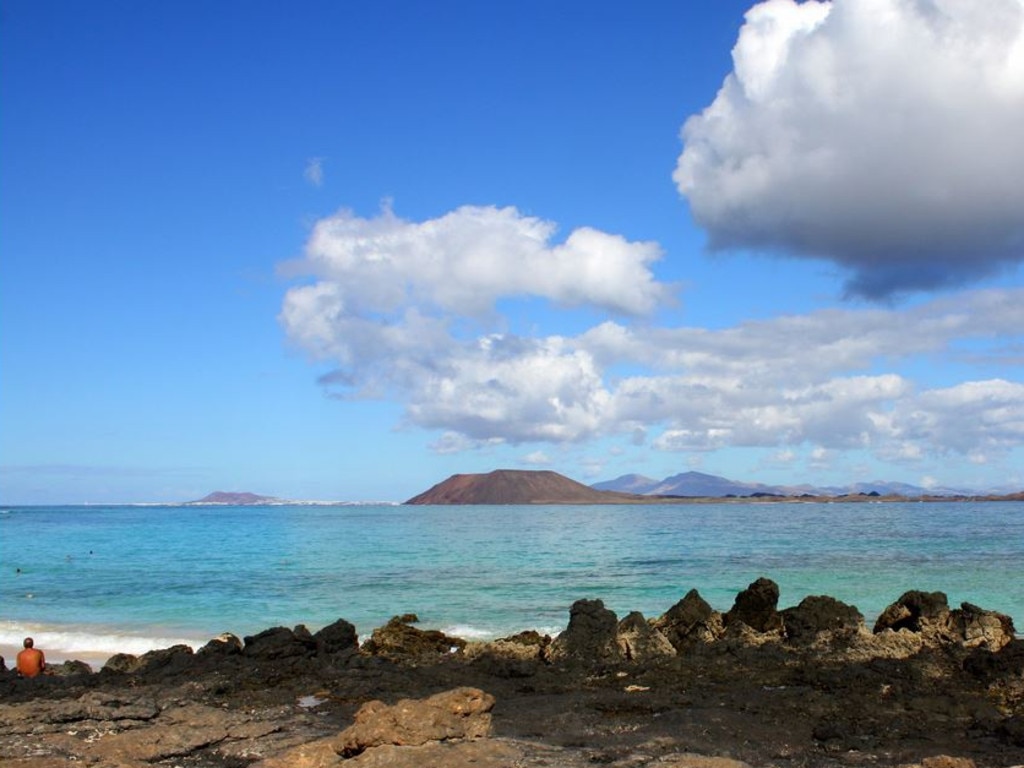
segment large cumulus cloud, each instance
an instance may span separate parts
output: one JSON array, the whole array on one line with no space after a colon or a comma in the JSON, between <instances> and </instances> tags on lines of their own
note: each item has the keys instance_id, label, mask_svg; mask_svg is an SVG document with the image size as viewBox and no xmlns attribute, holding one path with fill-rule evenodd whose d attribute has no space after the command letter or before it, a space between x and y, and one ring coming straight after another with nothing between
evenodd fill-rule
<instances>
[{"instance_id":1,"label":"large cumulus cloud","mask_svg":"<svg viewBox=\"0 0 1024 768\"><path fill-rule=\"evenodd\" d=\"M1013 345L1024 325L1024 289L979 291L934 300L906 309L832 309L746 322L727 328L659 327L647 315L673 294L649 270L660 249L594 230L579 230L554 243L555 226L510 209L461 208L437 219L409 223L388 211L368 220L346 212L323 220L312 231L303 265L311 280L288 291L279 317L293 343L336 366L322 381L335 397L389 397L404 404L406 423L443 433L436 449L447 452L496 443L572 443L599 437L645 435L652 448L670 451L697 451L731 447L813 446L817 451L862 449L890 461L956 453L980 462L1024 445L1024 385L991 375L946 386L922 386L911 376L914 361L938 357L997 371L1019 363ZM614 310L619 314L573 335L544 333L550 313L581 305ZM538 329L515 334L508 314L521 312L525 300Z\"/></svg>"},{"instance_id":2,"label":"large cumulus cloud","mask_svg":"<svg viewBox=\"0 0 1024 768\"><path fill-rule=\"evenodd\" d=\"M768 0L750 9L733 52L734 68L711 105L684 123L684 148L673 176L696 221L707 230L712 249L752 249L834 261L850 271L850 291L875 298L905 290L951 285L975 279L1024 260L1024 79L1024 0L834 0L830 2Z\"/></svg>"}]
</instances>

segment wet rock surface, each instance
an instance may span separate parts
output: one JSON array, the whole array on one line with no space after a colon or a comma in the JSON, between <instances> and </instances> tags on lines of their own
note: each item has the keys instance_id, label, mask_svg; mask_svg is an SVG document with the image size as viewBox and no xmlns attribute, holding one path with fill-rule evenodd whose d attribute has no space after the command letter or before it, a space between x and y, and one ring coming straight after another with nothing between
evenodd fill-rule
<instances>
[{"instance_id":1,"label":"wet rock surface","mask_svg":"<svg viewBox=\"0 0 1024 768\"><path fill-rule=\"evenodd\" d=\"M1002 768L1024 764L1024 640L1015 639L1010 618L969 605L950 610L942 593L904 593L870 632L857 609L821 595L779 611L776 589L765 579L755 582L726 615L716 613L694 590L658 619L631 613L621 620L596 599L574 604L566 631L555 640L530 631L489 643L472 643L414 627L415 616L398 617L360 646L349 623L341 620L312 635L305 627L274 628L245 639L223 634L196 652L180 646L136 657L116 656L98 673L74 663L56 666L50 675L26 681L9 672L0 674L0 764L14 768L44 768L74 764L122 768L169 766L204 768L326 768L330 766L472 766L476 768L609 765L618 768L730 768L780 766L924 766L931 768Z\"/></svg>"}]
</instances>

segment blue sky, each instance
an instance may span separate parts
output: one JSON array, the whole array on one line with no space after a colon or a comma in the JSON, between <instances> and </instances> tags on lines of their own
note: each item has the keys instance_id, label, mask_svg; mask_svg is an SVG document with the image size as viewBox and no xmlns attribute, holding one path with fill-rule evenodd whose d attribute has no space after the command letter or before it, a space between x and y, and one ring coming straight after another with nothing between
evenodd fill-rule
<instances>
[{"instance_id":1,"label":"blue sky","mask_svg":"<svg viewBox=\"0 0 1024 768\"><path fill-rule=\"evenodd\" d=\"M906 0L796 2L346 2L92 3L0 0L0 503L186 501L220 488L302 499L403 500L453 473L546 467L588 483L634 472L657 478L693 469L753 482L830 484L879 479L971 488L1024 487L1024 142L1024 1L1000 0L984 5Z\"/></svg>"}]
</instances>

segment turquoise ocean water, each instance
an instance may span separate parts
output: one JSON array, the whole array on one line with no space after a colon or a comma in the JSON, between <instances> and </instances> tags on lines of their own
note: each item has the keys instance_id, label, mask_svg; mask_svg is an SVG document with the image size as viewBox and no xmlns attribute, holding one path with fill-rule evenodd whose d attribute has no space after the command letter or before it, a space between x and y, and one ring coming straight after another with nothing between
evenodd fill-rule
<instances>
[{"instance_id":1,"label":"turquoise ocean water","mask_svg":"<svg viewBox=\"0 0 1024 768\"><path fill-rule=\"evenodd\" d=\"M718 610L729 610L737 592L761 575L779 583L783 608L811 594L828 594L859 607L869 621L907 589L944 590L953 606L965 601L1012 615L1019 631L1024 627L1024 503L951 503L716 504L628 506L409 506L387 505L17 507L0 509L0 654L10 660L27 633L53 657L99 661L118 651L138 653L184 641L196 648L225 630L241 636L279 625L304 624L313 631L341 617L354 623L362 639L397 613L415 612L424 626L469 638L497 637L529 628L555 634L565 627L573 600L598 597L621 617L633 609L657 617L694 587Z\"/></svg>"}]
</instances>

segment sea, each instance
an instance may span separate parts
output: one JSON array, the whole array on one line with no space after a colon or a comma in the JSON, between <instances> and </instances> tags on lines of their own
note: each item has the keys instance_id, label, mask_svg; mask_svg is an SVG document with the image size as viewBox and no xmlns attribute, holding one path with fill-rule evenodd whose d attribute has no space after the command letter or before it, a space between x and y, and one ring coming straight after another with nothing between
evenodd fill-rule
<instances>
[{"instance_id":1,"label":"sea","mask_svg":"<svg viewBox=\"0 0 1024 768\"><path fill-rule=\"evenodd\" d=\"M565 628L573 601L599 598L621 618L633 610L658 617L694 588L717 610L728 611L739 592L761 576L780 585L780 608L795 605L806 596L827 594L859 608L870 625L885 607L911 589L946 592L951 608L965 602L1011 615L1019 632L1024 626L1024 502L957 502L722 503L574 506L412 506L391 504L230 506L154 505L0 507L0 654L10 662L28 634L52 661L80 659L99 666L114 653L140 653L181 643L197 648L225 631L244 637L271 627L304 625L313 632L342 617L355 625L362 641L394 615L416 613L420 626L471 639L491 639L530 629L554 635Z\"/></svg>"}]
</instances>

